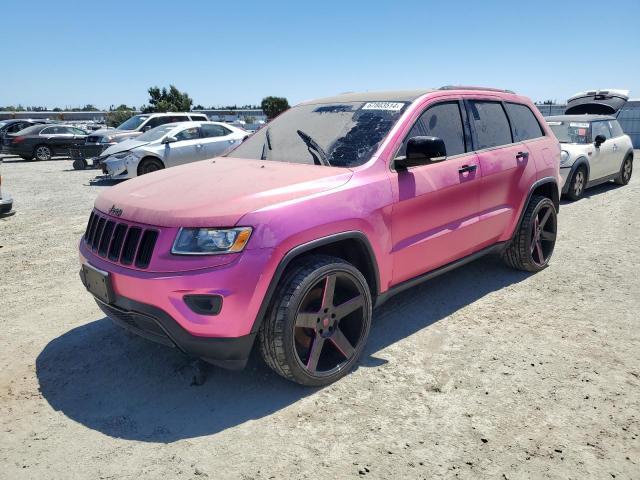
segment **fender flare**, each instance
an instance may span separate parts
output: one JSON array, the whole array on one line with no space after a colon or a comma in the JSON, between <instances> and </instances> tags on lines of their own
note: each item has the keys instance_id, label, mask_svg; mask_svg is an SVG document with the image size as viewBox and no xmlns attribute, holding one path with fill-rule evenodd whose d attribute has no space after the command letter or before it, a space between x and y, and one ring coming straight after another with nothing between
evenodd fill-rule
<instances>
[{"instance_id":1,"label":"fender flare","mask_svg":"<svg viewBox=\"0 0 640 480\"><path fill-rule=\"evenodd\" d=\"M281 258L272 277L257 314L250 333L256 333L259 329L269 306L274 296L280 281L286 269L291 263L295 259L308 252L317 248L346 240L357 240L364 246L373 270L373 290L377 296L380 291L380 281L379 270L376 257L373 249L366 235L362 231L354 230L334 234L319 238L292 248Z\"/></svg>"},{"instance_id":2,"label":"fender flare","mask_svg":"<svg viewBox=\"0 0 640 480\"><path fill-rule=\"evenodd\" d=\"M533 183L528 192L527 197L520 212L518 221L514 230L511 237L512 242L519 231L527 208L535 190L539 187L546 184L551 184L555 185L557 190L557 180L553 177L545 177L540 179ZM558 198L557 208L559 211L559 201L560 193L558 190ZM552 199L555 205L556 201Z\"/></svg>"}]
</instances>

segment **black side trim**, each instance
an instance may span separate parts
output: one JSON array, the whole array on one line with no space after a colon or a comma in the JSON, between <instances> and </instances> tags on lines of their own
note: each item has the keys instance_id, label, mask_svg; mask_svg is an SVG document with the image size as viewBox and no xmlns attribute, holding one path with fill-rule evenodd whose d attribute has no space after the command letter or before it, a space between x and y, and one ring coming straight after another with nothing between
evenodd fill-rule
<instances>
[{"instance_id":1,"label":"black side trim","mask_svg":"<svg viewBox=\"0 0 640 480\"><path fill-rule=\"evenodd\" d=\"M280 280L287 266L297 257L304 253L320 247L341 241L353 239L361 242L366 249L374 272L374 292L380 292L379 281L379 272L375 254L365 234L359 231L347 231L320 238L293 248L281 260L272 278L253 325L251 333L255 335L259 329Z\"/></svg>"},{"instance_id":2,"label":"black side trim","mask_svg":"<svg viewBox=\"0 0 640 480\"><path fill-rule=\"evenodd\" d=\"M136 326L123 322L121 318L116 318L116 323L147 339L166 344L161 338L159 331L163 332L170 341L185 354L202 359L210 363L229 369L242 369L246 364L253 346L255 334L251 333L241 337L203 337L192 335L183 328L166 312L154 306L142 303L116 294L114 304L106 304L94 297L103 311L112 319L115 315L107 313L111 310L118 310L119 316L126 315L133 317L142 317L148 322L153 322L157 327L156 331L141 328L142 323L137 319Z\"/></svg>"},{"instance_id":3,"label":"black side trim","mask_svg":"<svg viewBox=\"0 0 640 480\"><path fill-rule=\"evenodd\" d=\"M610 175L586 182L588 183L585 185L585 189L605 183L611 180L613 180L619 177L619 173L615 173Z\"/></svg>"},{"instance_id":4,"label":"black side trim","mask_svg":"<svg viewBox=\"0 0 640 480\"><path fill-rule=\"evenodd\" d=\"M392 287L385 292L378 295L375 303L375 307L380 306L390 298L399 293L457 268L480 258L488 254L502 252L507 244L507 242L500 242L488 247L431 271L403 282Z\"/></svg>"}]
</instances>

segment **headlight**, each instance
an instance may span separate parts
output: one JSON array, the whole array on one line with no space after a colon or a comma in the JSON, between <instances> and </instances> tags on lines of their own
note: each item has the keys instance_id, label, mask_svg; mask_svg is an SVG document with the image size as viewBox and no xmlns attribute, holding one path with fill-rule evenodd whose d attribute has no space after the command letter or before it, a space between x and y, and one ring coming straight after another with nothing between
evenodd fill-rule
<instances>
[{"instance_id":1,"label":"headlight","mask_svg":"<svg viewBox=\"0 0 640 480\"><path fill-rule=\"evenodd\" d=\"M568 164L570 157L569 153L566 151L562 150L561 153L560 165L564 166Z\"/></svg>"},{"instance_id":2,"label":"headlight","mask_svg":"<svg viewBox=\"0 0 640 480\"><path fill-rule=\"evenodd\" d=\"M171 253L181 255L205 255L229 253L234 253L242 251L247 243L252 232L252 227L242 227L238 228L223 229L209 228L181 228L173 245Z\"/></svg>"},{"instance_id":3,"label":"headlight","mask_svg":"<svg viewBox=\"0 0 640 480\"><path fill-rule=\"evenodd\" d=\"M114 158L121 159L125 158L131 154L131 152L129 151L125 151L123 152L117 153L113 155Z\"/></svg>"},{"instance_id":4,"label":"headlight","mask_svg":"<svg viewBox=\"0 0 640 480\"><path fill-rule=\"evenodd\" d=\"M101 137L98 143L106 144L113 143L113 141L115 137L111 136L105 136Z\"/></svg>"}]
</instances>

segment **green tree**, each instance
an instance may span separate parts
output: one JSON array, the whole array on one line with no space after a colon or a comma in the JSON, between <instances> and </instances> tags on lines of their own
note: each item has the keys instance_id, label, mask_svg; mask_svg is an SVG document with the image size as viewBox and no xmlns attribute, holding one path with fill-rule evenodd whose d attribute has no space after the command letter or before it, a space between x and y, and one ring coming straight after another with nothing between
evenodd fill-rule
<instances>
[{"instance_id":1,"label":"green tree","mask_svg":"<svg viewBox=\"0 0 640 480\"><path fill-rule=\"evenodd\" d=\"M122 104L114 109L111 107L109 112L107 115L107 125L114 127L116 127L128 119L135 114L135 107L130 107L124 104Z\"/></svg>"},{"instance_id":2,"label":"green tree","mask_svg":"<svg viewBox=\"0 0 640 480\"><path fill-rule=\"evenodd\" d=\"M288 100L284 97L267 96L263 99L261 103L261 107L264 112L269 120L274 118L289 108Z\"/></svg>"},{"instance_id":3,"label":"green tree","mask_svg":"<svg viewBox=\"0 0 640 480\"><path fill-rule=\"evenodd\" d=\"M143 106L142 111L145 113L166 112L170 111L177 112L186 112L190 111L193 102L186 92L180 92L175 86L170 85L169 89L156 87L151 87L148 89L149 97L149 105Z\"/></svg>"}]
</instances>

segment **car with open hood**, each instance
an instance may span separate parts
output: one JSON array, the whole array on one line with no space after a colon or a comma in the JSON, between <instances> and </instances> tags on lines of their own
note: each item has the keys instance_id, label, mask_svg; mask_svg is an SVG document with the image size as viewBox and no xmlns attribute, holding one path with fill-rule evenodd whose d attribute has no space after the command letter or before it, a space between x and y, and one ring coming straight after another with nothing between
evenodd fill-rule
<instances>
[{"instance_id":1,"label":"car with open hood","mask_svg":"<svg viewBox=\"0 0 640 480\"><path fill-rule=\"evenodd\" d=\"M619 112L628 99L628 92L620 90L594 90L577 94L570 98L564 115L547 117L546 121L560 142L562 147L560 170L563 181L562 193L569 199L577 200L583 196L586 189L612 180L621 185L626 185L631 180L634 152L631 138L624 133L615 115Z\"/></svg>"},{"instance_id":2,"label":"car with open hood","mask_svg":"<svg viewBox=\"0 0 640 480\"><path fill-rule=\"evenodd\" d=\"M170 123L190 121L208 121L208 117L204 114L191 112L169 112L165 113L151 113L134 115L115 128L105 128L92 132L86 139L85 143L74 148L70 152L74 169L84 169L90 166L97 167L104 158L102 154L106 149L123 141L134 138L158 126Z\"/></svg>"},{"instance_id":3,"label":"car with open hood","mask_svg":"<svg viewBox=\"0 0 640 480\"><path fill-rule=\"evenodd\" d=\"M102 170L111 179L127 179L159 170L222 155L234 148L251 135L242 129L226 124L218 122L181 122L166 124L155 128L135 138L116 144L104 151L102 155L105 159L101 163Z\"/></svg>"},{"instance_id":4,"label":"car with open hood","mask_svg":"<svg viewBox=\"0 0 640 480\"><path fill-rule=\"evenodd\" d=\"M535 273L547 267L553 253L558 229L560 145L531 100L509 91L474 87L445 87L421 90L354 93L305 102L287 110L224 156L157 171L109 188L98 195L79 246L81 280L105 314L117 324L141 336L226 368L243 368L255 343L267 364L285 378L310 387L329 384L346 374L357 363L370 331L373 308L398 293L489 253L499 253L510 267Z\"/></svg>"}]
</instances>

